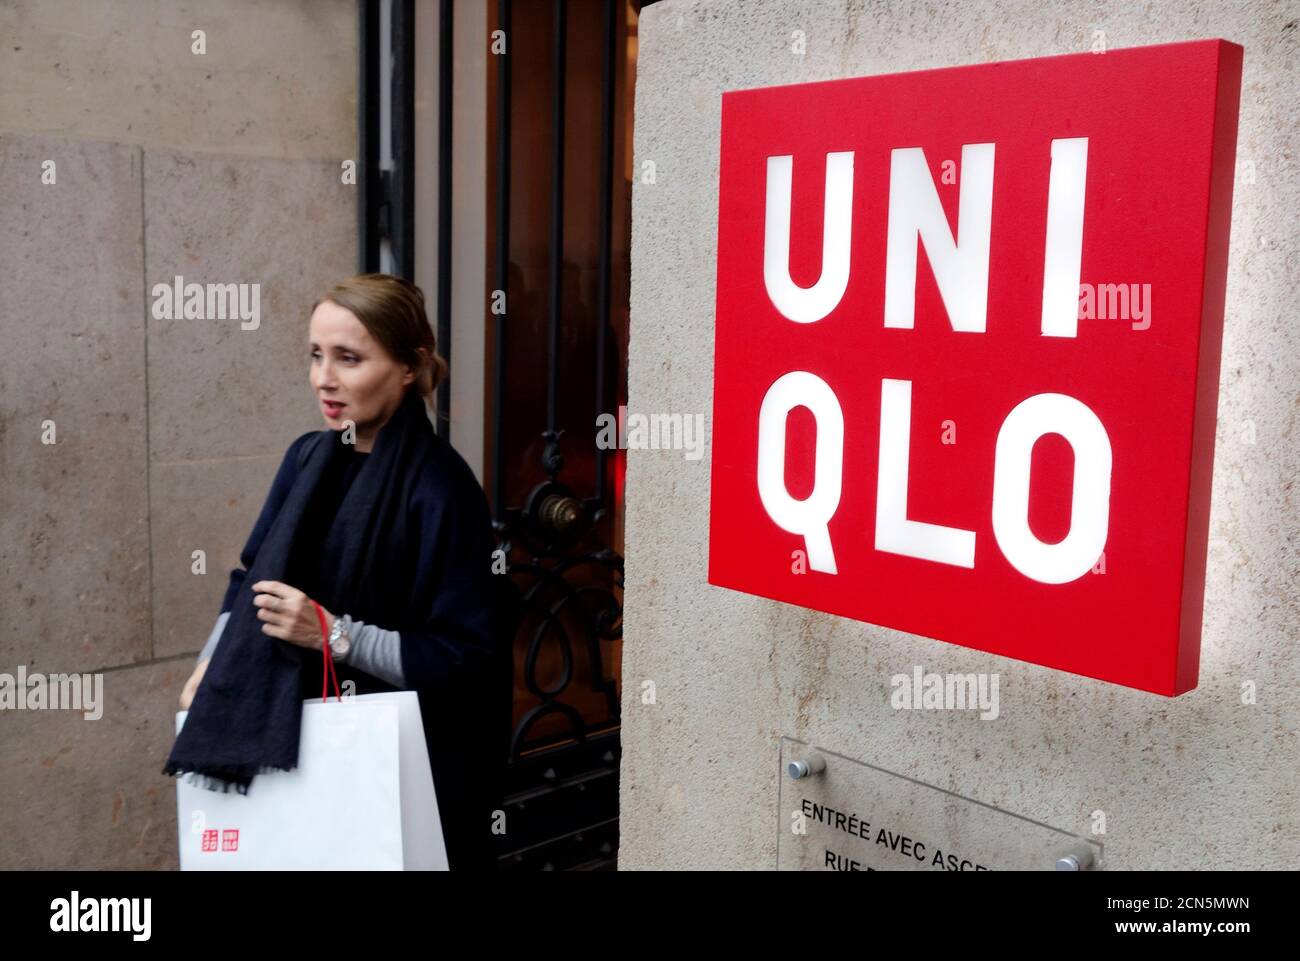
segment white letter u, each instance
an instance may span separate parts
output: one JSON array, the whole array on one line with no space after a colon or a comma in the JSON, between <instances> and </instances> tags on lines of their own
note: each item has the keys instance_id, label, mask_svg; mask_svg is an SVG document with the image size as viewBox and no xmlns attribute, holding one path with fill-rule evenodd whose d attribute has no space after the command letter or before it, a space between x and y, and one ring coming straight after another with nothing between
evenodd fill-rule
<instances>
[{"instance_id":1,"label":"white letter u","mask_svg":"<svg viewBox=\"0 0 1300 961\"><path fill-rule=\"evenodd\" d=\"M790 278L789 268L792 180L792 155L772 156L767 161L764 263L764 279L767 292L773 304L784 317L799 323L815 322L828 315L839 303L847 287L849 274L852 212L854 152L828 152L826 159L821 276L811 288L798 287Z\"/></svg>"}]
</instances>

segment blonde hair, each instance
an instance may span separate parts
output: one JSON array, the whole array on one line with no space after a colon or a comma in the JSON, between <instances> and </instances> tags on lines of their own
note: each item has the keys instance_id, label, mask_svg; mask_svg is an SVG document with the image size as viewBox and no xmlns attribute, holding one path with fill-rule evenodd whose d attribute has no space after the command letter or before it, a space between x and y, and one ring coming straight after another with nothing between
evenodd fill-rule
<instances>
[{"instance_id":1,"label":"blonde hair","mask_svg":"<svg viewBox=\"0 0 1300 961\"><path fill-rule=\"evenodd\" d=\"M436 337L428 321L423 293L418 286L400 277L381 273L367 273L354 276L335 284L312 305L312 312L323 302L329 301L351 312L394 360L407 365L417 372L413 385L427 401L447 375L448 363L437 351Z\"/></svg>"}]
</instances>

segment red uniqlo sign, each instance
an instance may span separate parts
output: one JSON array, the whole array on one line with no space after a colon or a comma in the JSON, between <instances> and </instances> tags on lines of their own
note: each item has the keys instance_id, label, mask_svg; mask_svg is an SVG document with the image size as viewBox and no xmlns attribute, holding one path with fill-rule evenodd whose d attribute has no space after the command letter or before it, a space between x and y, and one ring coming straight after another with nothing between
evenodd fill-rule
<instances>
[{"instance_id":1,"label":"red uniqlo sign","mask_svg":"<svg viewBox=\"0 0 1300 961\"><path fill-rule=\"evenodd\" d=\"M1242 51L1230 42L1208 41L726 93L722 108L709 581L718 585L1157 693L1176 696L1197 684L1224 296Z\"/></svg>"}]
</instances>

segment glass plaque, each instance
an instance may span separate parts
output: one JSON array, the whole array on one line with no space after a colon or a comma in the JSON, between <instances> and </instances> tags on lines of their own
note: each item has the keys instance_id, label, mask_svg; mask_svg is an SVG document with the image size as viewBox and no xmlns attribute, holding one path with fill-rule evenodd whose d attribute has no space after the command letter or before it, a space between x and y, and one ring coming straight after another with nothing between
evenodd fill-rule
<instances>
[{"instance_id":1,"label":"glass plaque","mask_svg":"<svg viewBox=\"0 0 1300 961\"><path fill-rule=\"evenodd\" d=\"M1099 870L1102 866L1102 845L1089 837L1078 836L898 774L815 747L789 737L780 738L780 753L777 870L946 870Z\"/></svg>"}]
</instances>

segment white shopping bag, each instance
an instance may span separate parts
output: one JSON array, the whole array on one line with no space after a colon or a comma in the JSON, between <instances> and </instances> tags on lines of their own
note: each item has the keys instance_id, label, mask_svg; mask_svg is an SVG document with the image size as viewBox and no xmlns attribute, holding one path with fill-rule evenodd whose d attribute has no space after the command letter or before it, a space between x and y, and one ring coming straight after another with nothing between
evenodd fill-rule
<instances>
[{"instance_id":1,"label":"white shopping bag","mask_svg":"<svg viewBox=\"0 0 1300 961\"><path fill-rule=\"evenodd\" d=\"M205 790L191 783L187 774L177 778L180 870L339 869L446 870L448 865L417 696L412 690L304 702L297 769L255 776L246 795ZM179 734L188 711L178 712L175 726Z\"/></svg>"}]
</instances>

